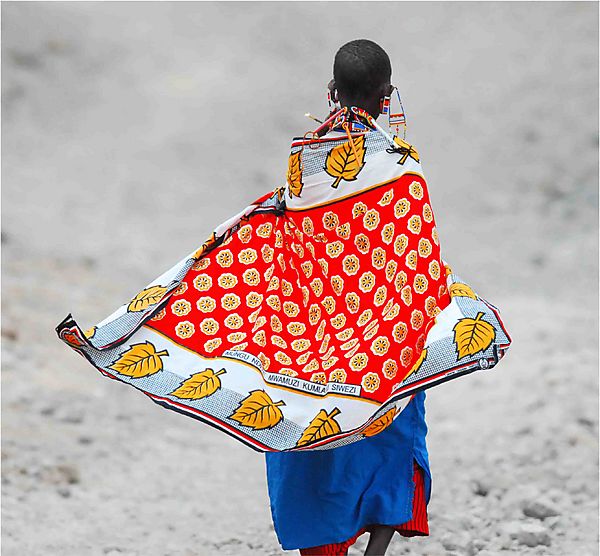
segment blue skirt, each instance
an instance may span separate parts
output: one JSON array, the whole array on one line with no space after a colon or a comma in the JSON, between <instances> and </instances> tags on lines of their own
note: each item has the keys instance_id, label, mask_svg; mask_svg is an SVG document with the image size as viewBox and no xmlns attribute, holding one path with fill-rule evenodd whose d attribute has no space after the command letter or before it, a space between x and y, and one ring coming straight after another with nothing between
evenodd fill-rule
<instances>
[{"instance_id":1,"label":"blue skirt","mask_svg":"<svg viewBox=\"0 0 600 556\"><path fill-rule=\"evenodd\" d=\"M390 426L377 435L337 449L302 452L266 452L267 481L272 517L276 534L283 549L290 550L342 542L356 534L362 527L372 524L398 525L411 520L414 488L413 477L413 461L424 469L426 499L429 503L431 491L431 477L425 438L427 433L425 418L425 393L420 391Z\"/></svg>"}]
</instances>

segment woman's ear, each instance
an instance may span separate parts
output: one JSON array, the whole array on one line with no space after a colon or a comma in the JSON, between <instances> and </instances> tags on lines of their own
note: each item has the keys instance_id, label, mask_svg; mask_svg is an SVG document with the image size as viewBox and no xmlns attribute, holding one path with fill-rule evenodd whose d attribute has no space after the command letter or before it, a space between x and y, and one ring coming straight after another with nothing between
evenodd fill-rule
<instances>
[{"instance_id":1,"label":"woman's ear","mask_svg":"<svg viewBox=\"0 0 600 556\"><path fill-rule=\"evenodd\" d=\"M338 91L335 86L335 81L332 79L328 84L328 102L330 113L340 110L341 108L339 101Z\"/></svg>"},{"instance_id":2,"label":"woman's ear","mask_svg":"<svg viewBox=\"0 0 600 556\"><path fill-rule=\"evenodd\" d=\"M333 102L339 102L337 90L335 86L335 82L332 78L328 84L328 89L330 93L331 98Z\"/></svg>"},{"instance_id":3,"label":"woman's ear","mask_svg":"<svg viewBox=\"0 0 600 556\"><path fill-rule=\"evenodd\" d=\"M379 91L379 94L380 98L390 97L391 96L394 89L394 86L390 84L386 84L382 85Z\"/></svg>"}]
</instances>

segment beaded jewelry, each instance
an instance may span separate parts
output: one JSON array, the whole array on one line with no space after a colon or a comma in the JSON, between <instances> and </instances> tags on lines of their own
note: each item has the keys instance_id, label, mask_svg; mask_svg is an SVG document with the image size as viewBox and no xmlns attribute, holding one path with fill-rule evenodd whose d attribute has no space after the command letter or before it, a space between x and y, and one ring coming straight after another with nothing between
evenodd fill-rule
<instances>
[{"instance_id":1,"label":"beaded jewelry","mask_svg":"<svg viewBox=\"0 0 600 556\"><path fill-rule=\"evenodd\" d=\"M341 127L345 129L344 123L347 123L350 132L364 132L368 131L368 126L374 128L383 133L391 141L390 135L384 132L382 128L378 125L372 117L363 110L352 107L351 111L341 107L337 98L337 90L332 91L328 88L327 98L330 111L329 117L322 123L316 118L310 114L305 115L321 124L314 133L317 133L327 127L329 130ZM388 115L388 128L394 135L399 137L400 133L400 129L402 126L402 138L406 139L407 126L405 113L401 97L398 88L392 85L392 93L381 98L380 101L380 115ZM360 116L360 118L367 121L369 125L366 125L355 116ZM392 97L394 90L396 101L392 103Z\"/></svg>"},{"instance_id":2,"label":"beaded jewelry","mask_svg":"<svg viewBox=\"0 0 600 556\"><path fill-rule=\"evenodd\" d=\"M395 91L398 105L393 108L391 106L391 101L388 105L388 123L390 130L394 129L394 135L399 136L400 132L400 126L403 126L403 139L406 139L406 131L407 129L405 113L398 87L392 86ZM390 99L390 97L383 97L386 98Z\"/></svg>"}]
</instances>

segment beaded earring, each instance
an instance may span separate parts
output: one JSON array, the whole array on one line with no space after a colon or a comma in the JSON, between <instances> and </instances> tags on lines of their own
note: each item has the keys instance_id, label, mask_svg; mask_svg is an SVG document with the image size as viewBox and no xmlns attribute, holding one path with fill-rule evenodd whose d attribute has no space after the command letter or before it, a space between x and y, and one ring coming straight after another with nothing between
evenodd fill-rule
<instances>
[{"instance_id":1,"label":"beaded earring","mask_svg":"<svg viewBox=\"0 0 600 556\"><path fill-rule=\"evenodd\" d=\"M330 113L336 112L340 110L341 106L338 99L337 93L337 89L334 89L333 94L332 96L332 92L329 88L327 96L329 109Z\"/></svg>"},{"instance_id":2,"label":"beaded earring","mask_svg":"<svg viewBox=\"0 0 600 556\"><path fill-rule=\"evenodd\" d=\"M385 96L380 99L380 114L383 115L388 115L389 118L390 104L390 96Z\"/></svg>"},{"instance_id":3,"label":"beaded earring","mask_svg":"<svg viewBox=\"0 0 600 556\"><path fill-rule=\"evenodd\" d=\"M397 106L391 107L391 101L388 105L388 117L389 129L394 131L394 135L399 136L401 125L403 129L403 139L406 139L406 132L407 128L404 108L402 102L398 88L394 86L393 89L395 90L397 99Z\"/></svg>"}]
</instances>

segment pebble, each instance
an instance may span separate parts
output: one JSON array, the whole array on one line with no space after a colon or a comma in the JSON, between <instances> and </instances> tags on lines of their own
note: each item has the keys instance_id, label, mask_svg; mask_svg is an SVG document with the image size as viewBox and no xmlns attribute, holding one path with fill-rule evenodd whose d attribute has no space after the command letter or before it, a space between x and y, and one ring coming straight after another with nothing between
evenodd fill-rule
<instances>
[{"instance_id":1,"label":"pebble","mask_svg":"<svg viewBox=\"0 0 600 556\"><path fill-rule=\"evenodd\" d=\"M540 525L532 523L522 523L516 537L520 544L530 547L535 547L540 545L551 546L551 538L546 528Z\"/></svg>"},{"instance_id":2,"label":"pebble","mask_svg":"<svg viewBox=\"0 0 600 556\"><path fill-rule=\"evenodd\" d=\"M524 502L522 508L524 515L541 520L546 518L560 515L560 513L552 501L544 498L533 500L528 500Z\"/></svg>"},{"instance_id":3,"label":"pebble","mask_svg":"<svg viewBox=\"0 0 600 556\"><path fill-rule=\"evenodd\" d=\"M595 426L595 424L594 420L586 417L581 417L577 419L577 423L583 426L593 430Z\"/></svg>"},{"instance_id":4,"label":"pebble","mask_svg":"<svg viewBox=\"0 0 600 556\"><path fill-rule=\"evenodd\" d=\"M59 420L66 423L75 424L81 424L84 420L84 411L80 409L72 409L60 416Z\"/></svg>"},{"instance_id":5,"label":"pebble","mask_svg":"<svg viewBox=\"0 0 600 556\"><path fill-rule=\"evenodd\" d=\"M57 465L51 465L38 468L33 468L27 473L27 469L25 474L29 474L39 477L44 483L62 485L60 486L78 484L80 481L80 476L78 468L76 466L69 464L61 464Z\"/></svg>"},{"instance_id":6,"label":"pebble","mask_svg":"<svg viewBox=\"0 0 600 556\"><path fill-rule=\"evenodd\" d=\"M70 484L78 484L80 481L80 476L78 468L72 465L67 464L63 464L58 466L58 470L66 480Z\"/></svg>"},{"instance_id":7,"label":"pebble","mask_svg":"<svg viewBox=\"0 0 600 556\"><path fill-rule=\"evenodd\" d=\"M474 553L478 553L485 548L486 548L487 544L484 540L480 539L473 539L471 543Z\"/></svg>"},{"instance_id":8,"label":"pebble","mask_svg":"<svg viewBox=\"0 0 600 556\"><path fill-rule=\"evenodd\" d=\"M484 497L488 495L491 489L490 485L487 481L480 479L473 480L471 485L472 487L473 493L479 496L483 496Z\"/></svg>"},{"instance_id":9,"label":"pebble","mask_svg":"<svg viewBox=\"0 0 600 556\"><path fill-rule=\"evenodd\" d=\"M572 496L572 501L575 505L579 505L584 503L589 497L586 493L577 493Z\"/></svg>"},{"instance_id":10,"label":"pebble","mask_svg":"<svg viewBox=\"0 0 600 556\"><path fill-rule=\"evenodd\" d=\"M57 488L57 493L61 496L65 498L69 498L71 495L71 491L68 487L64 486L62 486Z\"/></svg>"},{"instance_id":11,"label":"pebble","mask_svg":"<svg viewBox=\"0 0 600 556\"><path fill-rule=\"evenodd\" d=\"M6 327L2 327L1 333L2 337L8 340L12 341L16 341L18 338L18 334L16 330L12 328Z\"/></svg>"},{"instance_id":12,"label":"pebble","mask_svg":"<svg viewBox=\"0 0 600 556\"><path fill-rule=\"evenodd\" d=\"M562 517L558 516L553 516L555 517L550 517L544 520L544 525L554 530L555 529L559 526L562 521Z\"/></svg>"}]
</instances>

